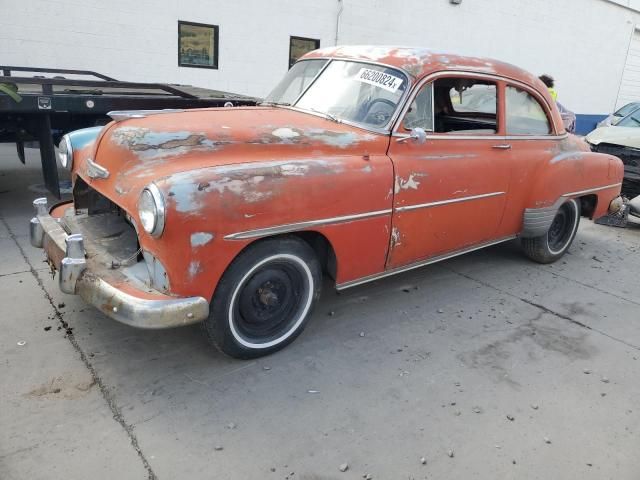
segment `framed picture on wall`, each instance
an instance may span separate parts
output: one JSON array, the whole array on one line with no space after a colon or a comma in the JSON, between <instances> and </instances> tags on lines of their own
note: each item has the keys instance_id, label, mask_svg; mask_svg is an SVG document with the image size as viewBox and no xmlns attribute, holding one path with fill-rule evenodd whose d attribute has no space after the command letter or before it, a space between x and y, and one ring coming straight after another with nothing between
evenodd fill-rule
<instances>
[{"instance_id":1,"label":"framed picture on wall","mask_svg":"<svg viewBox=\"0 0 640 480\"><path fill-rule=\"evenodd\" d=\"M301 57L305 54L316 49L320 47L320 39L303 38L305 37L290 36L289 63L289 68Z\"/></svg>"},{"instance_id":2,"label":"framed picture on wall","mask_svg":"<svg viewBox=\"0 0 640 480\"><path fill-rule=\"evenodd\" d=\"M218 69L218 49L219 27L216 25L212 25L182 21L178 21L178 65L182 67L207 68Z\"/></svg>"}]
</instances>

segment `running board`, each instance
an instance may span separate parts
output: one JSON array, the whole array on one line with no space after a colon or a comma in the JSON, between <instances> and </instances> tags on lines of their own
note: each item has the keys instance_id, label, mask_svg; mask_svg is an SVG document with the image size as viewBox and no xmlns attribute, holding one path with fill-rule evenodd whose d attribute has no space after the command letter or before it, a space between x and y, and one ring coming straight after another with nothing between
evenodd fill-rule
<instances>
[{"instance_id":1,"label":"running board","mask_svg":"<svg viewBox=\"0 0 640 480\"><path fill-rule=\"evenodd\" d=\"M427 259L414 263L399 267L376 274L371 275L336 285L336 290L340 291L349 288L408 271L436 263L491 246L515 239L517 235L513 235L507 237L479 244L459 250Z\"/></svg>"}]
</instances>

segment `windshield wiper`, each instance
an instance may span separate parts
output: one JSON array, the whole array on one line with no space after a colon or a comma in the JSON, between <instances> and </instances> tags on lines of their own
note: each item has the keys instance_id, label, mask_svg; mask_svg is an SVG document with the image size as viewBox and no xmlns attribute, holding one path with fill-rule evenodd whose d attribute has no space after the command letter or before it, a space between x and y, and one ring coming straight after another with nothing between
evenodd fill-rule
<instances>
[{"instance_id":1,"label":"windshield wiper","mask_svg":"<svg viewBox=\"0 0 640 480\"><path fill-rule=\"evenodd\" d=\"M310 110L316 113L318 113L325 116L331 120L337 123L341 123L339 119L333 115L329 113L320 111L316 109L312 108L310 108Z\"/></svg>"}]
</instances>

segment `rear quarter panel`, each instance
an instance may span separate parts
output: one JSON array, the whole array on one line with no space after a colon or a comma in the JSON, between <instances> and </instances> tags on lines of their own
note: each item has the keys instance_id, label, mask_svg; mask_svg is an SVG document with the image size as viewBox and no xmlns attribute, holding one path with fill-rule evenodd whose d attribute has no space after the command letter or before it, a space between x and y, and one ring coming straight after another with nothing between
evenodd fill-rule
<instances>
[{"instance_id":1,"label":"rear quarter panel","mask_svg":"<svg viewBox=\"0 0 640 480\"><path fill-rule=\"evenodd\" d=\"M523 214L526 209L544 209L557 207L563 198L575 198L590 194L597 195L597 206L590 216L594 219L606 214L610 201L619 194L623 175L623 164L617 157L591 152L588 145L579 137L571 135L565 138L556 140L528 140L526 149L521 147L522 158L513 158L514 162L509 197L509 202L502 227L503 233L520 233L523 229Z\"/></svg>"}]
</instances>

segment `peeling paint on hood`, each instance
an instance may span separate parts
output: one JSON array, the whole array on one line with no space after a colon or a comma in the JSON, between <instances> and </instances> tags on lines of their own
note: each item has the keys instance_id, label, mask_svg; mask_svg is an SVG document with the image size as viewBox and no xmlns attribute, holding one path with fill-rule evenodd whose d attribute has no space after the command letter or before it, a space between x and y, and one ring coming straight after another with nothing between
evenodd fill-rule
<instances>
[{"instance_id":1,"label":"peeling paint on hood","mask_svg":"<svg viewBox=\"0 0 640 480\"><path fill-rule=\"evenodd\" d=\"M137 153L138 157L142 160L155 159L170 156L177 156L191 151L216 149L217 145L224 143L208 139L205 133L197 133L186 131L167 132L161 131L153 131L147 128L123 125L117 126L111 133L112 140L117 144Z\"/></svg>"},{"instance_id":2,"label":"peeling paint on hood","mask_svg":"<svg viewBox=\"0 0 640 480\"><path fill-rule=\"evenodd\" d=\"M257 162L266 168L278 168L277 175L306 175L308 167L295 159L334 159L342 156L385 153L388 136L374 133L296 110L277 107L240 107L232 109L198 109L160 114L142 118L134 118L111 124L104 132L93 160L111 173L110 178L91 181L86 174L86 157L77 163L77 172L97 190L133 211L140 191L149 183L195 170L245 164L250 168ZM246 202L255 202L263 200L272 194L254 189L255 193L246 193L246 179L241 183L231 177L226 180L221 177L213 187L221 190L243 192ZM173 191L177 210L185 212L196 210L198 206L193 200L193 185L177 185ZM276 165L267 165L279 158L291 159ZM252 182L260 182L256 175Z\"/></svg>"}]
</instances>

